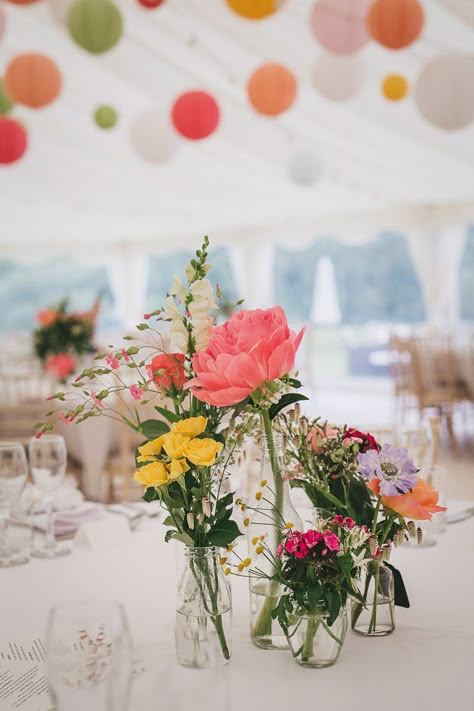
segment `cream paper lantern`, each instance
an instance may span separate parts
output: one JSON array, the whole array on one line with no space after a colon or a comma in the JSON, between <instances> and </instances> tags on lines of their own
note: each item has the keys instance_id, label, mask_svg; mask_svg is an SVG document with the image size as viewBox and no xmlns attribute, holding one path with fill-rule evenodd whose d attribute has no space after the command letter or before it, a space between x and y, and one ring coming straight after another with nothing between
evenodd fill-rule
<instances>
[{"instance_id":1,"label":"cream paper lantern","mask_svg":"<svg viewBox=\"0 0 474 711\"><path fill-rule=\"evenodd\" d=\"M346 101L354 97L360 90L364 82L365 66L360 58L352 56L350 58L327 53L323 53L317 60L314 66L312 74L312 82L317 91L326 98L332 101L339 102Z\"/></svg>"},{"instance_id":2,"label":"cream paper lantern","mask_svg":"<svg viewBox=\"0 0 474 711\"><path fill-rule=\"evenodd\" d=\"M415 93L415 99L417 107L425 119L439 128L447 130L454 130L464 128L474 121L474 54L450 53L438 57L429 62L424 68L418 78Z\"/></svg>"},{"instance_id":3,"label":"cream paper lantern","mask_svg":"<svg viewBox=\"0 0 474 711\"><path fill-rule=\"evenodd\" d=\"M167 116L158 111L147 111L137 116L133 121L130 132L130 138L132 146L137 155L147 162L154 163L160 163L168 160L172 158L176 152L179 146L179 140L176 133L173 129Z\"/></svg>"},{"instance_id":4,"label":"cream paper lantern","mask_svg":"<svg viewBox=\"0 0 474 711\"><path fill-rule=\"evenodd\" d=\"M63 26L67 26L68 19L69 13L71 9L74 4L75 0L49 0L49 5L50 11L56 21Z\"/></svg>"}]
</instances>

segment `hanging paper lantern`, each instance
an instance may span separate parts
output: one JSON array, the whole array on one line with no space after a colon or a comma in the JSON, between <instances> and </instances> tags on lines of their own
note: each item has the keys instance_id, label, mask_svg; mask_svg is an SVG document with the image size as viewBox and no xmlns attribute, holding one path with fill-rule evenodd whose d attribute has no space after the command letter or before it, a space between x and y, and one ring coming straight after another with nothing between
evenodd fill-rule
<instances>
[{"instance_id":1,"label":"hanging paper lantern","mask_svg":"<svg viewBox=\"0 0 474 711\"><path fill-rule=\"evenodd\" d=\"M75 0L49 0L49 7L52 14L55 20L60 24L64 26L67 26L69 14Z\"/></svg>"},{"instance_id":2,"label":"hanging paper lantern","mask_svg":"<svg viewBox=\"0 0 474 711\"><path fill-rule=\"evenodd\" d=\"M363 84L364 76L364 66L361 60L357 57L346 57L329 54L323 54L318 59L314 67L312 78L315 88L326 98L333 101L345 101L350 99L356 95Z\"/></svg>"},{"instance_id":3,"label":"hanging paper lantern","mask_svg":"<svg viewBox=\"0 0 474 711\"><path fill-rule=\"evenodd\" d=\"M371 37L380 44L387 48L397 50L409 46L420 36L424 23L424 11L418 0L376 0L370 9L367 18L367 25Z\"/></svg>"},{"instance_id":4,"label":"hanging paper lantern","mask_svg":"<svg viewBox=\"0 0 474 711\"><path fill-rule=\"evenodd\" d=\"M311 186L320 179L323 172L323 164L319 157L312 149L306 148L301 148L293 153L287 163L287 170L289 175L294 182L301 186Z\"/></svg>"},{"instance_id":5,"label":"hanging paper lantern","mask_svg":"<svg viewBox=\"0 0 474 711\"><path fill-rule=\"evenodd\" d=\"M203 91L190 91L181 95L175 102L172 108L172 121L177 131L183 136L191 140L197 140L204 139L215 131L220 121L220 112L218 104L211 95Z\"/></svg>"},{"instance_id":6,"label":"hanging paper lantern","mask_svg":"<svg viewBox=\"0 0 474 711\"><path fill-rule=\"evenodd\" d=\"M394 74L386 76L382 84L382 92L386 98L392 101L398 101L404 98L408 91L408 83L404 76Z\"/></svg>"},{"instance_id":7,"label":"hanging paper lantern","mask_svg":"<svg viewBox=\"0 0 474 711\"><path fill-rule=\"evenodd\" d=\"M283 4L285 0L225 0L230 8L239 15L251 20L261 20L274 14Z\"/></svg>"},{"instance_id":8,"label":"hanging paper lantern","mask_svg":"<svg viewBox=\"0 0 474 711\"><path fill-rule=\"evenodd\" d=\"M320 44L328 50L336 54L346 55L354 53L361 49L370 39L366 24L366 16L372 0L317 0L313 8L310 21L313 32Z\"/></svg>"},{"instance_id":9,"label":"hanging paper lantern","mask_svg":"<svg viewBox=\"0 0 474 711\"><path fill-rule=\"evenodd\" d=\"M6 18L5 13L1 6L0 7L0 39L4 33L6 25Z\"/></svg>"},{"instance_id":10,"label":"hanging paper lantern","mask_svg":"<svg viewBox=\"0 0 474 711\"><path fill-rule=\"evenodd\" d=\"M98 126L103 129L109 129L115 126L118 120L118 114L116 110L112 107L107 105L101 105L95 110L94 114L94 118Z\"/></svg>"},{"instance_id":11,"label":"hanging paper lantern","mask_svg":"<svg viewBox=\"0 0 474 711\"><path fill-rule=\"evenodd\" d=\"M27 5L32 4L39 1L40 0L6 0L9 2L13 4L20 5Z\"/></svg>"},{"instance_id":12,"label":"hanging paper lantern","mask_svg":"<svg viewBox=\"0 0 474 711\"><path fill-rule=\"evenodd\" d=\"M142 114L135 118L131 127L130 137L131 143L136 153L143 159L152 163L159 163L169 160L177 151L179 143L176 133L172 129L166 116L159 112L150 111Z\"/></svg>"},{"instance_id":13,"label":"hanging paper lantern","mask_svg":"<svg viewBox=\"0 0 474 711\"><path fill-rule=\"evenodd\" d=\"M251 76L248 82L247 87L248 96L251 103L257 112L270 116L275 116L282 113L291 107L295 100L297 92L297 80L293 73L285 67L276 63L268 63L258 68Z\"/></svg>"},{"instance_id":14,"label":"hanging paper lantern","mask_svg":"<svg viewBox=\"0 0 474 711\"><path fill-rule=\"evenodd\" d=\"M415 99L418 109L429 122L440 128L448 130L460 129L467 126L474 121L474 55L457 53L453 53L440 56L428 63L422 71L417 81Z\"/></svg>"},{"instance_id":15,"label":"hanging paper lantern","mask_svg":"<svg viewBox=\"0 0 474 711\"><path fill-rule=\"evenodd\" d=\"M123 30L122 15L112 0L76 0L71 9L68 18L68 27L73 40L86 51L97 54L105 52L115 46L121 38Z\"/></svg>"},{"instance_id":16,"label":"hanging paper lantern","mask_svg":"<svg viewBox=\"0 0 474 711\"><path fill-rule=\"evenodd\" d=\"M14 106L14 104L6 93L4 89L4 84L3 79L0 78L0 115L8 114Z\"/></svg>"},{"instance_id":17,"label":"hanging paper lantern","mask_svg":"<svg viewBox=\"0 0 474 711\"><path fill-rule=\"evenodd\" d=\"M36 109L44 106L54 101L61 91L62 80L60 71L52 60L44 55L36 53L29 53L16 56L8 66L4 78L5 89L10 97L16 102Z\"/></svg>"},{"instance_id":18,"label":"hanging paper lantern","mask_svg":"<svg viewBox=\"0 0 474 711\"><path fill-rule=\"evenodd\" d=\"M157 8L163 4L165 0L138 0L139 4L146 8L147 9L153 9Z\"/></svg>"},{"instance_id":19,"label":"hanging paper lantern","mask_svg":"<svg viewBox=\"0 0 474 711\"><path fill-rule=\"evenodd\" d=\"M0 164L10 164L20 159L25 152L27 145L27 135L22 125L17 121L9 117L4 116L0 118Z\"/></svg>"}]
</instances>

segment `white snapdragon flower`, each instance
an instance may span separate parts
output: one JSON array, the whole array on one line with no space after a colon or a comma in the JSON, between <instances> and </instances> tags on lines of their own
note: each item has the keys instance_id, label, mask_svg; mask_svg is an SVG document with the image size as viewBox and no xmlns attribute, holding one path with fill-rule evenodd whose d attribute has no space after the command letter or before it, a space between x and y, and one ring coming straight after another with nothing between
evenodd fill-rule
<instances>
[{"instance_id":1,"label":"white snapdragon flower","mask_svg":"<svg viewBox=\"0 0 474 711\"><path fill-rule=\"evenodd\" d=\"M184 304L189 294L189 292L183 284L179 276L176 274L173 278L173 282L171 287L169 290L169 294L176 296Z\"/></svg>"},{"instance_id":2,"label":"white snapdragon flower","mask_svg":"<svg viewBox=\"0 0 474 711\"><path fill-rule=\"evenodd\" d=\"M184 269L185 276L188 281L188 284L192 282L195 276L195 270L191 263L187 263Z\"/></svg>"},{"instance_id":3,"label":"white snapdragon flower","mask_svg":"<svg viewBox=\"0 0 474 711\"><path fill-rule=\"evenodd\" d=\"M208 310L213 309L217 309L217 304L215 303L214 292L211 282L207 279L201 279L191 284L189 289L193 299L193 302Z\"/></svg>"},{"instance_id":4,"label":"white snapdragon flower","mask_svg":"<svg viewBox=\"0 0 474 711\"><path fill-rule=\"evenodd\" d=\"M209 317L193 322L193 334L195 342L196 351L201 351L206 349L208 344L213 320Z\"/></svg>"},{"instance_id":5,"label":"white snapdragon flower","mask_svg":"<svg viewBox=\"0 0 474 711\"><path fill-rule=\"evenodd\" d=\"M172 296L168 296L165 302L165 305L163 311L163 315L164 319L173 321L178 319L182 322L182 316L176 303L174 298Z\"/></svg>"},{"instance_id":6,"label":"white snapdragon flower","mask_svg":"<svg viewBox=\"0 0 474 711\"><path fill-rule=\"evenodd\" d=\"M188 349L188 332L186 328L181 319L176 319L171 322L170 333L170 338L176 347L178 351L186 354Z\"/></svg>"}]
</instances>

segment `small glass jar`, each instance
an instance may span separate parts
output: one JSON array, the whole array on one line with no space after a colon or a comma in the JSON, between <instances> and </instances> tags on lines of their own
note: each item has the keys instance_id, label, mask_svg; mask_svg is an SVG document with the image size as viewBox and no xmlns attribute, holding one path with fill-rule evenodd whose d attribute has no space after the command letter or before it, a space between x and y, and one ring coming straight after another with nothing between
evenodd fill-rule
<instances>
[{"instance_id":1,"label":"small glass jar","mask_svg":"<svg viewBox=\"0 0 474 711\"><path fill-rule=\"evenodd\" d=\"M253 513L248 530L249 556L255 552L251 541L264 535L265 544L274 555L282 539L281 531L286 524L291 524L294 529L303 530L303 524L291 502L289 482L287 477L282 434L274 432L271 440L263 437L262 452L261 480L267 482L262 488L262 496ZM278 621L272 618L272 613L285 589L275 582L250 577L249 581L250 597L250 634L252 643L257 647L263 649L284 650L289 649L286 636ZM262 556L258 561L258 568L270 577L274 572L272 561Z\"/></svg>"},{"instance_id":2,"label":"small glass jar","mask_svg":"<svg viewBox=\"0 0 474 711\"><path fill-rule=\"evenodd\" d=\"M175 634L177 662L184 667L201 668L208 668L220 662L224 664L230 660L232 649L232 632L231 628L232 612L230 583L225 576L219 563L219 550L215 547L194 547L190 546L185 548L185 561L184 570L178 585Z\"/></svg>"},{"instance_id":3,"label":"small glass jar","mask_svg":"<svg viewBox=\"0 0 474 711\"><path fill-rule=\"evenodd\" d=\"M311 668L323 668L334 665L337 661L343 646L348 626L346 609L345 605L341 610L338 616L332 625L328 625L328 613L324 605L319 605L312 614L301 610L297 614L293 615L287 633L288 642L295 661L301 666Z\"/></svg>"},{"instance_id":4,"label":"small glass jar","mask_svg":"<svg viewBox=\"0 0 474 711\"><path fill-rule=\"evenodd\" d=\"M391 634L395 629L394 604L394 580L392 571L378 559L367 563L361 577L360 586L360 591L364 600L365 605L353 598L351 604L351 625L354 632L359 635L369 637L379 637Z\"/></svg>"}]
</instances>

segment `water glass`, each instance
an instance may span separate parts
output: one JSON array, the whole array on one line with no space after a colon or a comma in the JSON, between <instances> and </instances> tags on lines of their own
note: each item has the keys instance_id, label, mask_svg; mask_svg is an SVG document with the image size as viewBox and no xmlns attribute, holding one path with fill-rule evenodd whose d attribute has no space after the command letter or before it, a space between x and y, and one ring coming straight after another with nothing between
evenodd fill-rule
<instances>
[{"instance_id":1,"label":"water glass","mask_svg":"<svg viewBox=\"0 0 474 711\"><path fill-rule=\"evenodd\" d=\"M0 442L0 567L8 567L23 564L28 561L28 556L20 550L12 549L9 540L9 521L12 509L19 497L26 483L28 472L27 462L24 447L20 443L10 442Z\"/></svg>"},{"instance_id":2,"label":"water glass","mask_svg":"<svg viewBox=\"0 0 474 711\"><path fill-rule=\"evenodd\" d=\"M46 515L46 535L43 543L35 548L32 552L33 556L43 558L53 558L70 554L70 549L58 545L55 538L53 512L53 493L61 484L64 480L66 470L67 456L65 442L61 435L44 435L40 438L33 437L29 444L29 460L34 483L43 495Z\"/></svg>"},{"instance_id":3,"label":"water glass","mask_svg":"<svg viewBox=\"0 0 474 711\"><path fill-rule=\"evenodd\" d=\"M50 611L46 639L48 676L50 684L51 695L57 711L127 711L131 674L131 641L125 611L119 603L113 602L85 601L57 606Z\"/></svg>"}]
</instances>

